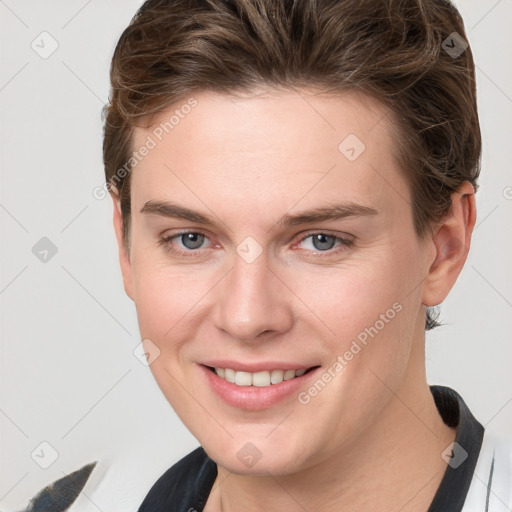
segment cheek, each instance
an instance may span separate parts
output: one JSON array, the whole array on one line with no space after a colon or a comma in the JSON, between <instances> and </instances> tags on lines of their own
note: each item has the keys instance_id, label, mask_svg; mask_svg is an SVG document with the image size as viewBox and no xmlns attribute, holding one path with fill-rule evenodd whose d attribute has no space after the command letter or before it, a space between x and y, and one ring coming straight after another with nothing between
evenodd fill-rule
<instances>
[{"instance_id":1,"label":"cheek","mask_svg":"<svg viewBox=\"0 0 512 512\"><path fill-rule=\"evenodd\" d=\"M212 297L219 272L212 270L202 272L192 267L171 265L159 256L152 259L134 258L133 266L134 286L134 300L136 307L141 338L150 340L158 349L158 358L151 364L151 368L159 384L161 379L174 388L173 381L166 372L171 370L177 377L188 364L200 329L205 327L211 316Z\"/></svg>"},{"instance_id":2,"label":"cheek","mask_svg":"<svg viewBox=\"0 0 512 512\"><path fill-rule=\"evenodd\" d=\"M140 332L143 339L149 339L158 345L163 353L175 346L166 342L171 340L176 331L182 330L188 319L187 314L199 300L201 296L201 290L193 279L185 279L162 262L134 257L132 262L133 276L133 286L134 300L136 307Z\"/></svg>"},{"instance_id":3,"label":"cheek","mask_svg":"<svg viewBox=\"0 0 512 512\"><path fill-rule=\"evenodd\" d=\"M187 378L185 371L189 342L194 336L194 328L198 316L202 311L200 302L206 291L188 273L184 277L183 272L179 272L157 262L147 263L145 266L135 267L134 277L135 301L141 339L150 341L149 346L156 356L149 366L156 382L169 403L185 421L189 414L199 414L194 408L189 396L199 396L201 390L196 388L196 382ZM188 382L184 393L183 382Z\"/></svg>"},{"instance_id":4,"label":"cheek","mask_svg":"<svg viewBox=\"0 0 512 512\"><path fill-rule=\"evenodd\" d=\"M323 375L327 380L326 391L319 392L311 388L303 390L302 403L311 403L317 417L322 418L325 424L331 424L332 417L345 426L344 435L353 435L363 425L369 425L390 397L389 389L397 389L407 370L410 359L414 325L417 315L417 306L414 298L403 284L404 263L382 255L378 263L369 261L364 265L334 270L329 274L312 276L304 272L297 295L304 298L311 311L307 316L309 323L325 333L324 341L330 362L325 369ZM366 409L348 406L357 403L374 404ZM306 407L303 412L305 417L312 412Z\"/></svg>"},{"instance_id":5,"label":"cheek","mask_svg":"<svg viewBox=\"0 0 512 512\"><path fill-rule=\"evenodd\" d=\"M178 293L176 289L168 284L168 282L164 275L146 273L138 277L134 284L134 293L140 331L143 337L158 340L163 340L167 332L171 329L178 323L180 316Z\"/></svg>"},{"instance_id":6,"label":"cheek","mask_svg":"<svg viewBox=\"0 0 512 512\"><path fill-rule=\"evenodd\" d=\"M396 244L384 244L369 257L362 257L338 268L302 272L293 291L309 306L305 313L308 323L316 325L318 331L324 333L326 348L333 360L338 356L343 358L342 363L347 366L346 374L357 379L371 367L380 375L394 379L404 372L408 363L414 329L420 303L417 292L410 293L422 278L420 269L411 248L401 247Z\"/></svg>"},{"instance_id":7,"label":"cheek","mask_svg":"<svg viewBox=\"0 0 512 512\"><path fill-rule=\"evenodd\" d=\"M391 257L385 258L385 256L362 262L358 261L338 268L306 270L301 273L300 278L290 275L286 278L295 283L293 289L296 294L308 306L310 318L316 316L318 324L323 323L328 333L342 340L356 336L361 331L375 323L381 315L391 310L388 316L395 316L393 306L397 301L402 303L406 298L404 283L402 283L404 267L400 262L393 262Z\"/></svg>"}]
</instances>

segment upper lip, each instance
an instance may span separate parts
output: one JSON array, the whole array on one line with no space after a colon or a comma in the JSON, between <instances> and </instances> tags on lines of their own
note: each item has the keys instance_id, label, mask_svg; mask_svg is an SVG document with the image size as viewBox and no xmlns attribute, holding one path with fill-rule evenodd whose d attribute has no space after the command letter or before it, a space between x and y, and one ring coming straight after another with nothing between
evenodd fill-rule
<instances>
[{"instance_id":1,"label":"upper lip","mask_svg":"<svg viewBox=\"0 0 512 512\"><path fill-rule=\"evenodd\" d=\"M208 361L203 361L199 364L215 368L232 369L236 371L242 371L252 373L268 370L268 371L275 370L291 370L308 369L318 365L311 364L283 362L276 361L244 362L228 360L206 360Z\"/></svg>"}]
</instances>

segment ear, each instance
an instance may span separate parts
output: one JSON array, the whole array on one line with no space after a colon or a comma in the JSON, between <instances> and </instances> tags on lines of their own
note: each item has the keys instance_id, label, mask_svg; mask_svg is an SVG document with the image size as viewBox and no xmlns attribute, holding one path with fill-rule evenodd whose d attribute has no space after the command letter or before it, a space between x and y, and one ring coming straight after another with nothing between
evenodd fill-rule
<instances>
[{"instance_id":1,"label":"ear","mask_svg":"<svg viewBox=\"0 0 512 512\"><path fill-rule=\"evenodd\" d=\"M133 300L132 274L129 250L125 246L123 238L123 219L122 217L120 200L117 195L112 192L110 194L113 201L113 223L118 245L120 266L123 278L124 288L128 296Z\"/></svg>"},{"instance_id":2,"label":"ear","mask_svg":"<svg viewBox=\"0 0 512 512\"><path fill-rule=\"evenodd\" d=\"M472 232L476 221L476 215L475 192L473 186L466 180L451 196L452 204L449 212L437 225L432 240L435 250L435 257L424 284L422 301L425 306L434 306L440 304L444 300L455 283L465 263L470 245Z\"/></svg>"}]
</instances>

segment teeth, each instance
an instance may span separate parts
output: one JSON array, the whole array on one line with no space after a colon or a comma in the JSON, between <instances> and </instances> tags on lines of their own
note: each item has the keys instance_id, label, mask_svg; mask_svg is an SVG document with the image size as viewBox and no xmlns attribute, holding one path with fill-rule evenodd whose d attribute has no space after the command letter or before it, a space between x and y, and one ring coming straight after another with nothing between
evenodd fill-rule
<instances>
[{"instance_id":1,"label":"teeth","mask_svg":"<svg viewBox=\"0 0 512 512\"><path fill-rule=\"evenodd\" d=\"M239 386L251 386L252 384L252 375L251 373L239 371L240 372L236 372L235 377L235 384Z\"/></svg>"},{"instance_id":2,"label":"teeth","mask_svg":"<svg viewBox=\"0 0 512 512\"><path fill-rule=\"evenodd\" d=\"M286 370L284 373L283 379L285 380L289 380L295 377L295 370Z\"/></svg>"},{"instance_id":3,"label":"teeth","mask_svg":"<svg viewBox=\"0 0 512 512\"><path fill-rule=\"evenodd\" d=\"M272 383L271 382L270 372L266 371L263 371L252 374L248 374L248 375L252 375L252 385L254 386L261 387L268 386Z\"/></svg>"},{"instance_id":4,"label":"teeth","mask_svg":"<svg viewBox=\"0 0 512 512\"><path fill-rule=\"evenodd\" d=\"M228 368L215 368L215 373L221 378L231 383L233 383L239 386L248 386L265 387L274 384L278 384L284 381L299 377L305 374L307 370L305 369L293 370L281 370L263 371L252 373L242 371L238 371Z\"/></svg>"},{"instance_id":5,"label":"teeth","mask_svg":"<svg viewBox=\"0 0 512 512\"><path fill-rule=\"evenodd\" d=\"M235 383L235 379L236 373L234 370L230 369L225 369L224 372L224 376L223 378L227 381L231 383ZM216 373L221 377L218 372ZM223 370L221 369L220 369L221 371Z\"/></svg>"},{"instance_id":6,"label":"teeth","mask_svg":"<svg viewBox=\"0 0 512 512\"><path fill-rule=\"evenodd\" d=\"M283 377L285 372L282 370L274 370L271 372L270 379L272 384L277 384L283 381L284 380Z\"/></svg>"}]
</instances>

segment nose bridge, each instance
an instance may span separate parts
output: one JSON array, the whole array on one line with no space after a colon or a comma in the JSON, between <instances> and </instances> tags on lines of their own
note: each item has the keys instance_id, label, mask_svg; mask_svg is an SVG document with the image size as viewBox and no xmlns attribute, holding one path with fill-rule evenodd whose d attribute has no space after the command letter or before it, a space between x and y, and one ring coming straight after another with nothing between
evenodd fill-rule
<instances>
[{"instance_id":1,"label":"nose bridge","mask_svg":"<svg viewBox=\"0 0 512 512\"><path fill-rule=\"evenodd\" d=\"M217 327L229 333L232 337L242 340L250 340L255 338L261 333L267 331L281 332L291 327L292 315L290 309L290 304L287 304L283 286L275 276L269 266L267 258L264 253L252 261L237 253L235 257L232 269L223 281L221 297L217 305L218 309L216 316Z\"/></svg>"}]
</instances>

